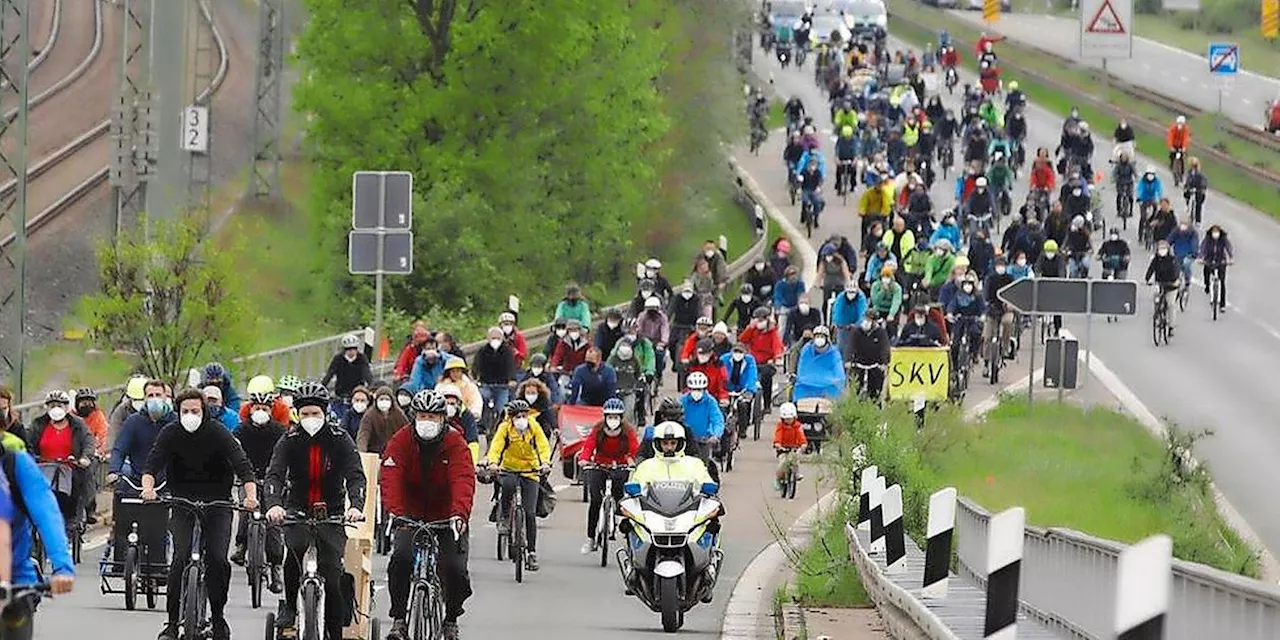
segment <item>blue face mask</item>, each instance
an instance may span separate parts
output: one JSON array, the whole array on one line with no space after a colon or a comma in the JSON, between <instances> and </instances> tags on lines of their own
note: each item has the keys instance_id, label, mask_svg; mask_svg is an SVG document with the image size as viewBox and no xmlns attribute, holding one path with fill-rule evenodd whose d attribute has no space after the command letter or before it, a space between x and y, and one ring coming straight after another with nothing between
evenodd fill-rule
<instances>
[{"instance_id":1,"label":"blue face mask","mask_svg":"<svg viewBox=\"0 0 1280 640\"><path fill-rule=\"evenodd\" d=\"M148 415L155 421L169 414L171 410L168 400L164 398L150 398L146 400L145 409Z\"/></svg>"}]
</instances>

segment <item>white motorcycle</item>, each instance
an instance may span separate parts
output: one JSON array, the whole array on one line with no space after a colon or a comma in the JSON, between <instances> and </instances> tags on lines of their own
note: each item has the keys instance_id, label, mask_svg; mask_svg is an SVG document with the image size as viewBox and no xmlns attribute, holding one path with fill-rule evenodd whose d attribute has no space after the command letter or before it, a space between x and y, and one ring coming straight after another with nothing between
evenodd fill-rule
<instances>
[{"instance_id":1,"label":"white motorcycle","mask_svg":"<svg viewBox=\"0 0 1280 640\"><path fill-rule=\"evenodd\" d=\"M683 626L685 613L699 603L711 603L723 559L719 544L717 516L722 513L722 503L717 497L718 485L710 482L699 487L687 481L656 481L643 490L637 482L625 485L626 496L618 505L623 519L618 529L626 535L628 543L615 554L628 595L634 595L655 612L660 613L664 632L673 633Z\"/></svg>"}]
</instances>

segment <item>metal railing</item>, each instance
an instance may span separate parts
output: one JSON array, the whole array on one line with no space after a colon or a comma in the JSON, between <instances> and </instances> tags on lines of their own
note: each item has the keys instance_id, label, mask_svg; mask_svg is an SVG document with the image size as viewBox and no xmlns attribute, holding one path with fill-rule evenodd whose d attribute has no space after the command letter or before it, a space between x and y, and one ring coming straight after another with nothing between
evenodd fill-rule
<instances>
[{"instance_id":1,"label":"metal railing","mask_svg":"<svg viewBox=\"0 0 1280 640\"><path fill-rule=\"evenodd\" d=\"M351 331L265 352L236 358L229 362L228 368L238 388L242 389L250 378L257 375L270 375L274 380L285 374L318 379L324 375L333 356L340 351L340 340L351 333L364 334L364 328ZM758 256L763 255L767 242L762 208L757 195L752 195L744 182L745 173L732 161L728 164L734 175L738 189L735 199L752 222L756 232L752 244L726 267L731 280L744 274ZM105 411L109 411L125 391L125 383L95 390ZM41 399L14 406L25 424L44 411ZM551 322L522 330L527 340L532 343L546 339L552 328ZM375 362L373 368L375 376L387 377L394 366L397 353L393 353L390 360ZM596 317L601 318L609 309L625 310L629 308L629 301L596 310ZM483 340L462 346L464 355L469 357L483 345Z\"/></svg>"},{"instance_id":2,"label":"metal railing","mask_svg":"<svg viewBox=\"0 0 1280 640\"><path fill-rule=\"evenodd\" d=\"M1068 637L1088 639L1110 638L1113 634L1118 558L1126 545L1068 529L1026 527L1019 593L1023 612ZM1203 640L1210 637L1238 640L1280 639L1280 589L1262 582L1195 563L1174 559L1171 598L1166 627L1167 640ZM958 574L985 586L987 529L991 513L964 497L958 500L956 519Z\"/></svg>"}]
</instances>

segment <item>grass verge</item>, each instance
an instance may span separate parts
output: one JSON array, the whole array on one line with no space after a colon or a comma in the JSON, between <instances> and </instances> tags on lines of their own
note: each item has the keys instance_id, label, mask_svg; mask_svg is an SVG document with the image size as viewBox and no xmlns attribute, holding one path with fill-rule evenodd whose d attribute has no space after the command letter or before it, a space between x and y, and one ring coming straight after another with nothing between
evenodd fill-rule
<instances>
[{"instance_id":1,"label":"grass verge","mask_svg":"<svg viewBox=\"0 0 1280 640\"><path fill-rule=\"evenodd\" d=\"M1078 104L1077 98L1023 76L1018 72L1027 71L1052 78L1071 87L1080 94L1099 97L1126 113L1160 122L1170 122L1177 114L1128 95L1116 89L1104 90L1101 71L1064 67L1061 61L1015 42L1007 41L1001 45L1006 67L1005 80L1016 80L1034 102L1052 112L1065 116L1073 105L1101 136L1108 137L1118 121L1114 116L1087 104ZM904 0L898 0L891 5L891 34L916 46L935 41L938 30L945 29L968 51L978 36L978 31L968 24L941 11ZM1275 218L1280 218L1280 192L1274 184L1256 179L1227 164L1205 157L1201 161L1214 188ZM1212 114L1203 114L1190 120L1198 140L1236 158L1262 168L1274 170L1280 167L1280 160L1275 153L1217 130L1217 124ZM1150 135L1136 128L1138 152L1159 162L1167 156L1163 136ZM975 72L973 56L965 56L964 66Z\"/></svg>"},{"instance_id":2,"label":"grass verge","mask_svg":"<svg viewBox=\"0 0 1280 640\"><path fill-rule=\"evenodd\" d=\"M949 485L995 513L1013 505L1025 507L1031 525L1068 528L1129 544L1159 532L1173 537L1175 556L1253 578L1259 575L1258 556L1216 511L1207 467L1189 468L1176 462L1170 451L1189 451L1204 434L1186 434L1172 427L1164 443L1152 438L1138 422L1113 410L1043 403L1030 410L1022 403L1002 403L979 423L967 423L958 409L949 406L929 415L924 429L918 432L908 407L894 405L882 412L875 407L847 400L838 409L838 422L844 430L842 448L865 442L867 456L890 480L903 486L905 525L913 537L921 540L927 519L928 497L936 489ZM844 477L853 478L853 468Z\"/></svg>"},{"instance_id":3,"label":"grass verge","mask_svg":"<svg viewBox=\"0 0 1280 640\"><path fill-rule=\"evenodd\" d=\"M850 516L848 508L841 500L837 507L825 512L816 525L812 537L805 548L788 552L794 574L791 595L794 601L803 607L836 608L867 607L871 604L855 566L849 557L844 527Z\"/></svg>"}]
</instances>

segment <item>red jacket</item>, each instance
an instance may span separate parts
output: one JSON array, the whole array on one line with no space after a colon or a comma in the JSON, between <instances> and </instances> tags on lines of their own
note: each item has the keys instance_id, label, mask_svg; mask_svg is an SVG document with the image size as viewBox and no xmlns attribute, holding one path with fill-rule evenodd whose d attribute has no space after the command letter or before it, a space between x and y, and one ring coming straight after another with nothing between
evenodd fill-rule
<instances>
[{"instance_id":1,"label":"red jacket","mask_svg":"<svg viewBox=\"0 0 1280 640\"><path fill-rule=\"evenodd\" d=\"M600 421L594 425L590 434L584 439L582 448L578 456L580 460L594 462L601 465L620 465L629 463L637 458L639 449L639 440L634 428L624 425L622 433L617 436L609 436L604 433L604 422Z\"/></svg>"},{"instance_id":2,"label":"red jacket","mask_svg":"<svg viewBox=\"0 0 1280 640\"><path fill-rule=\"evenodd\" d=\"M512 335L505 338L512 346L515 353L515 364L518 369L523 369L525 361L528 356L528 348L526 340L522 332L518 329L514 329Z\"/></svg>"},{"instance_id":3,"label":"red jacket","mask_svg":"<svg viewBox=\"0 0 1280 640\"><path fill-rule=\"evenodd\" d=\"M760 331L753 323L737 335L738 341L747 345L758 365L769 363L782 356L784 352L784 346L777 327L773 326L766 330Z\"/></svg>"},{"instance_id":4,"label":"red jacket","mask_svg":"<svg viewBox=\"0 0 1280 640\"><path fill-rule=\"evenodd\" d=\"M695 359L696 353L696 346L699 341L703 339L711 339L710 331L704 336L699 336L696 330L688 334L684 344L681 349L680 354L681 361L690 360Z\"/></svg>"},{"instance_id":5,"label":"red jacket","mask_svg":"<svg viewBox=\"0 0 1280 640\"><path fill-rule=\"evenodd\" d=\"M577 366L585 362L586 352L591 344L591 340L583 339L581 347L576 349L571 346L565 338L557 343L550 362L551 369L555 371L561 371L566 375L571 375Z\"/></svg>"},{"instance_id":6,"label":"red jacket","mask_svg":"<svg viewBox=\"0 0 1280 640\"><path fill-rule=\"evenodd\" d=\"M462 435L451 429L446 430L430 468L423 472L420 445L412 427L398 430L386 445L380 476L381 493L384 507L389 513L426 521L442 520L455 516L470 519L475 491L475 469L470 451Z\"/></svg>"},{"instance_id":7,"label":"red jacket","mask_svg":"<svg viewBox=\"0 0 1280 640\"><path fill-rule=\"evenodd\" d=\"M942 55L942 64L945 66L958 66L960 62L960 56L958 50L953 47L950 47L947 52Z\"/></svg>"},{"instance_id":8,"label":"red jacket","mask_svg":"<svg viewBox=\"0 0 1280 640\"><path fill-rule=\"evenodd\" d=\"M994 51L994 44L1004 41L1006 38L1002 36L994 36L986 35L979 38L975 45L975 52L977 56L981 57L984 52L985 54L985 46L989 41L993 46L992 50Z\"/></svg>"},{"instance_id":9,"label":"red jacket","mask_svg":"<svg viewBox=\"0 0 1280 640\"><path fill-rule=\"evenodd\" d=\"M703 372L708 379L707 393L719 400L728 400L728 393L726 385L727 373L724 366L714 356L707 364L699 363L695 360L689 364L687 371L690 374L694 372Z\"/></svg>"},{"instance_id":10,"label":"red jacket","mask_svg":"<svg viewBox=\"0 0 1280 640\"><path fill-rule=\"evenodd\" d=\"M393 372L395 379L398 380L407 378L411 375L415 359L421 354L423 345L411 342L403 348L398 357Z\"/></svg>"}]
</instances>

